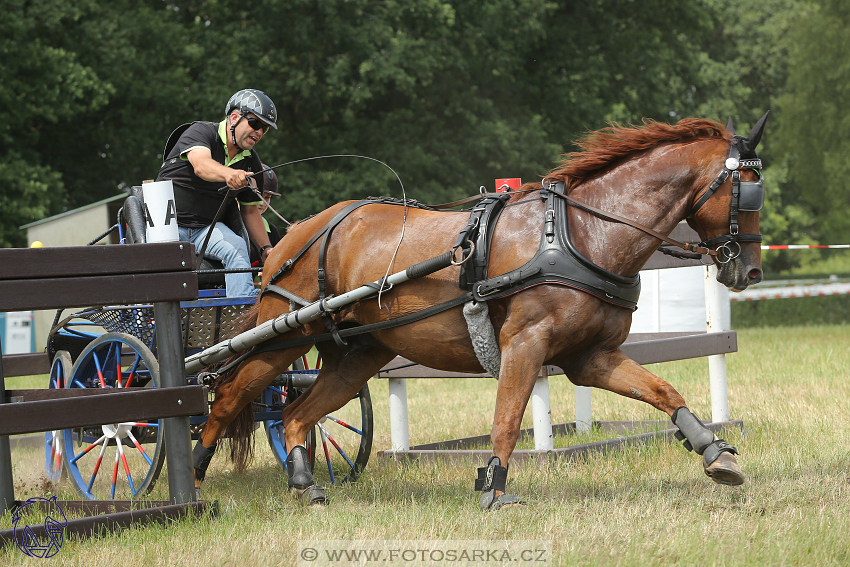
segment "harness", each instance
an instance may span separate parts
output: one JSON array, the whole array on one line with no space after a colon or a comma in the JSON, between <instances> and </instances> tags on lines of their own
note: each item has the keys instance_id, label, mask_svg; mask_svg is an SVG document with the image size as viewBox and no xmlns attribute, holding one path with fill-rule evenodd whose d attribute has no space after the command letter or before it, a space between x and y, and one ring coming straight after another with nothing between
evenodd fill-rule
<instances>
[{"instance_id":1,"label":"harness","mask_svg":"<svg viewBox=\"0 0 850 567\"><path fill-rule=\"evenodd\" d=\"M723 264L740 255L740 244L735 251L729 244L744 242L761 242L761 234L739 234L737 220L737 211L757 211L763 207L764 189L761 173L757 182L740 181L740 169L759 169L762 163L751 149L747 153L747 159L741 161L739 148L747 139L735 136L724 169L691 209L689 216L693 216L731 174L733 179L733 197L731 206L729 234L695 244L679 242L622 217L593 208L566 195L564 182L544 183L539 196L545 202L543 227L537 252L526 264L503 275L487 278L489 251L495 226L510 194L486 194L473 208L466 226L462 229L452 250L443 255L450 255L452 265L461 265L460 288L472 290L451 300L414 313L377 323L339 330L334 325L329 312L324 314L330 333L259 345L245 352L215 373L219 375L248 357L264 352L331 340L343 345L345 338L412 323L451 309L472 300L484 302L514 294L537 285L550 284L561 285L583 291L611 304L634 310L640 293L640 276L621 276L597 266L576 249L569 235L568 205L576 206L607 220L626 223L664 241L701 255L709 254L721 257ZM325 297L325 252L332 232L351 212L365 205L378 203L410 206L437 211L443 206L432 207L414 201L382 197L371 197L350 204L341 210L294 255L273 274L261 294L275 293L298 305L306 305L310 302L274 284L275 280L292 267L312 245L322 238L318 270L320 297ZM382 279L373 285L375 292L386 288ZM462 249L462 260L455 261L457 249ZM446 205L454 205L470 201L466 199ZM708 249L718 243L718 251ZM437 262L440 256L424 263Z\"/></svg>"},{"instance_id":2,"label":"harness","mask_svg":"<svg viewBox=\"0 0 850 567\"><path fill-rule=\"evenodd\" d=\"M569 234L567 207L564 182L557 182L540 189L540 198L545 201L543 226L537 252L526 264L506 274L476 281L471 286L475 301L486 301L511 295L537 285L554 284L574 288L590 294L608 303L635 310L640 292L640 275L630 277L622 276L601 268L585 257L576 249ZM487 253L476 245L472 262L480 263ZM496 223L487 219L487 225Z\"/></svg>"}]
</instances>

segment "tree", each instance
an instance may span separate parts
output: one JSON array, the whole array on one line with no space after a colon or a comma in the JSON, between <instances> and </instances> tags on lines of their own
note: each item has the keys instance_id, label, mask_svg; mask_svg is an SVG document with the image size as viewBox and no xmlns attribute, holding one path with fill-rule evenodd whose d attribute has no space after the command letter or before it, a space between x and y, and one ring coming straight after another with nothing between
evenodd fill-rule
<instances>
[{"instance_id":1,"label":"tree","mask_svg":"<svg viewBox=\"0 0 850 567\"><path fill-rule=\"evenodd\" d=\"M85 9L86 1L71 4L57 0L28 1L10 0L5 3L4 16L0 21L0 55L4 62L0 70L0 106L3 110L0 122L0 246L25 246L24 235L17 230L18 226L60 211L63 203L64 192L62 170L55 167L34 149L52 126L72 120L78 113L96 109L105 104L109 89L100 82L95 71L81 63L76 53L51 44L37 27L55 34L61 33L61 20L76 17Z\"/></svg>"},{"instance_id":2,"label":"tree","mask_svg":"<svg viewBox=\"0 0 850 567\"><path fill-rule=\"evenodd\" d=\"M790 69L786 91L778 100L779 128L778 145L787 162L787 184L782 197L807 212L806 233L820 242L845 243L850 239L850 220L847 213L850 192L850 112L844 103L846 91L850 91L850 64L846 56L850 39L850 6L834 0L816 0L803 17L798 19L790 36Z\"/></svg>"}]
</instances>

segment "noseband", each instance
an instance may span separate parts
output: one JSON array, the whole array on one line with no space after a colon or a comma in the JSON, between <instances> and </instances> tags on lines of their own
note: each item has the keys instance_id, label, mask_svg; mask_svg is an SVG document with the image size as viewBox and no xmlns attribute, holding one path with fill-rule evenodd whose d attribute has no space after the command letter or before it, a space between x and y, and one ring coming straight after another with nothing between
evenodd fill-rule
<instances>
[{"instance_id":1,"label":"noseband","mask_svg":"<svg viewBox=\"0 0 850 567\"><path fill-rule=\"evenodd\" d=\"M692 218L727 179L732 175L732 199L730 205L730 228L728 233L699 243L699 246L710 248L716 247L716 258L719 263L724 264L738 257L741 252L741 243L762 243L762 234L739 234L738 211L759 211L763 207L765 192L761 173L762 163L759 158L740 160L739 144L745 139L739 136L734 136L724 168L708 189L697 201L688 214L688 218ZM759 176L759 181L740 181L740 171L746 169L755 170Z\"/></svg>"}]
</instances>

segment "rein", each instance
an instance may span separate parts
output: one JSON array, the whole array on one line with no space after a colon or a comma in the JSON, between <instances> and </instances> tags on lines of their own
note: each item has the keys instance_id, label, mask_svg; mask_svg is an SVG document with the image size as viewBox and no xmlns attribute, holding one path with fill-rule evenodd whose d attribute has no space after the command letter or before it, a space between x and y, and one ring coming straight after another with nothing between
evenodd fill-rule
<instances>
[{"instance_id":1,"label":"rein","mask_svg":"<svg viewBox=\"0 0 850 567\"><path fill-rule=\"evenodd\" d=\"M568 195L553 191L553 193L574 206L605 220L622 223L637 229L666 243L679 247L686 251L702 255L706 255L717 256L717 251L699 245L704 243L696 244L678 241L633 221L610 212L606 212L576 200Z\"/></svg>"}]
</instances>

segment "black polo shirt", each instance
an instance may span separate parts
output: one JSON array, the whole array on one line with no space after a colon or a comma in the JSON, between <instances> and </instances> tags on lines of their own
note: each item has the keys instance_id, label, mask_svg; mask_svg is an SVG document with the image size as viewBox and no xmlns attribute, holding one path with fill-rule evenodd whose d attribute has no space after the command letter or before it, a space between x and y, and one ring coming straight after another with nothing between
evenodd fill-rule
<instances>
[{"instance_id":1,"label":"black polo shirt","mask_svg":"<svg viewBox=\"0 0 850 567\"><path fill-rule=\"evenodd\" d=\"M156 180L171 180L174 187L178 226L189 228L203 228L211 224L226 193L218 193L218 189L226 185L222 182L209 182L196 175L193 168L185 155L191 150L198 147L207 148L211 153L212 159L226 166L251 172L253 162L250 149L243 151L236 155L232 161L228 159L226 139L228 132L226 119L220 123L208 122L194 122L181 135L167 156ZM251 189L246 188L235 195L240 204L250 205L258 205L262 202ZM260 191L262 191L262 176L258 176L257 181ZM236 206L231 202L228 207Z\"/></svg>"}]
</instances>

